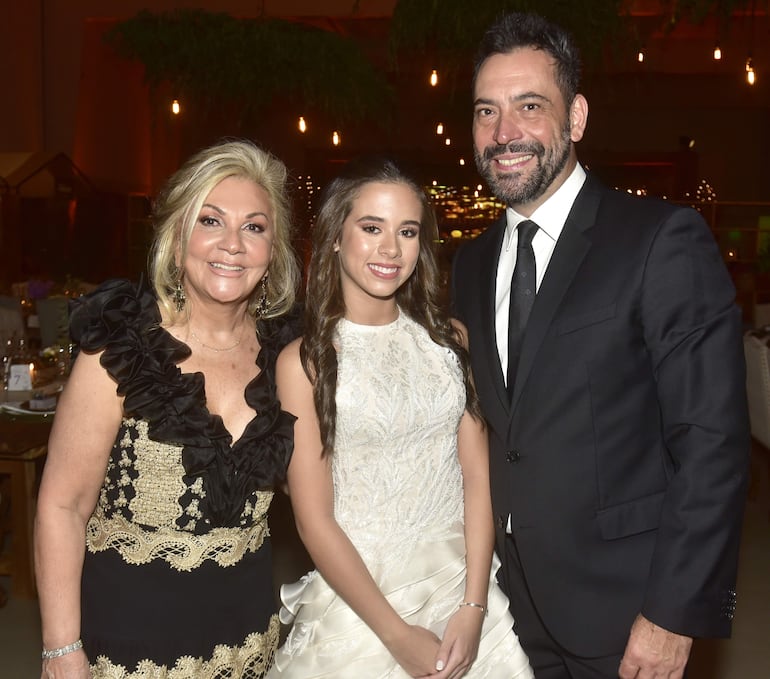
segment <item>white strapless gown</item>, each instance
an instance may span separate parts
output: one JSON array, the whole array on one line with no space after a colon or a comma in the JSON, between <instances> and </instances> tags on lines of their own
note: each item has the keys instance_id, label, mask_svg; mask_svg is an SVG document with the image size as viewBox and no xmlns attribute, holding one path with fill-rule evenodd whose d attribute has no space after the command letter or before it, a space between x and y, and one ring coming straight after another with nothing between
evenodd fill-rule
<instances>
[{"instance_id":1,"label":"white strapless gown","mask_svg":"<svg viewBox=\"0 0 770 679\"><path fill-rule=\"evenodd\" d=\"M336 445L333 460L336 520L352 541L389 602L407 623L423 626L441 637L448 621L463 599L466 573L461 470L457 454L457 429L466 402L461 373L454 353L433 343L425 330L402 312L396 322L383 326L361 326L342 319L338 327L338 375ZM283 623L294 623L267 677L350 679L404 679L408 677L377 637L314 570L297 582L281 588ZM533 678L533 672L514 632L507 600L493 577L499 566L496 556L490 573L488 603L478 657L466 677L470 679L496 679Z\"/></svg>"}]
</instances>

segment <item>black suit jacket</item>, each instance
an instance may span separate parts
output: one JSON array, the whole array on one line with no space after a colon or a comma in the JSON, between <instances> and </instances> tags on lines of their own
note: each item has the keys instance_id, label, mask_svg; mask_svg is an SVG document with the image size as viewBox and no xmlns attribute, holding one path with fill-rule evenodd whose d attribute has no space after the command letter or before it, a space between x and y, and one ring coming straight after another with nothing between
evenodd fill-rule
<instances>
[{"instance_id":1,"label":"black suit jacket","mask_svg":"<svg viewBox=\"0 0 770 679\"><path fill-rule=\"evenodd\" d=\"M607 189L589 175L571 210L535 300L523 342L513 398L509 406L496 347L493 310L496 266L506 222L502 219L456 254L452 282L454 310L468 328L472 371L490 431L490 463L498 545L505 539L504 526L509 515L527 582L542 619L553 637L571 652L587 657L622 652L633 620L639 611L661 627L690 636L729 636L750 442L746 407L740 312L734 303L734 289L710 231L696 211Z\"/></svg>"}]
</instances>

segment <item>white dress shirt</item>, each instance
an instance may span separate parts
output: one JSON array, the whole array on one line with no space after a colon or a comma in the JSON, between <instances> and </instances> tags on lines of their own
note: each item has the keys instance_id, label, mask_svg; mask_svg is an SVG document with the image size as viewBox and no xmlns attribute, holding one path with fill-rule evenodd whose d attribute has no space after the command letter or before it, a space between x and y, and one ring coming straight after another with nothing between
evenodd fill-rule
<instances>
[{"instance_id":1,"label":"white dress shirt","mask_svg":"<svg viewBox=\"0 0 770 679\"><path fill-rule=\"evenodd\" d=\"M495 330L498 353L503 375L507 376L508 348L508 326L511 280L516 261L518 234L518 224L527 219L534 221L539 227L532 242L536 264L536 291L539 289L558 239L574 202L586 178L585 170L578 163L572 173L553 195L528 218L518 214L511 206L506 209L507 224L500 253L498 257L495 293Z\"/></svg>"}]
</instances>

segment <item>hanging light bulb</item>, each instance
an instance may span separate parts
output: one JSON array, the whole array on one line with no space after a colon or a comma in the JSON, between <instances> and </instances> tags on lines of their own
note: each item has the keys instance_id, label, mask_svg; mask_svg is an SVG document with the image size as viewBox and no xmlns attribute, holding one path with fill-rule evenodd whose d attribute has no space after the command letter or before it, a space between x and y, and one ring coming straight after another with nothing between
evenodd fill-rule
<instances>
[{"instance_id":1,"label":"hanging light bulb","mask_svg":"<svg viewBox=\"0 0 770 679\"><path fill-rule=\"evenodd\" d=\"M459 164L460 166L464 166L465 165L465 161L464 158L460 158L459 160Z\"/></svg>"},{"instance_id":2,"label":"hanging light bulb","mask_svg":"<svg viewBox=\"0 0 770 679\"><path fill-rule=\"evenodd\" d=\"M754 85L756 81L756 75L753 66L753 58L750 52L745 63L746 78L748 85Z\"/></svg>"},{"instance_id":3,"label":"hanging light bulb","mask_svg":"<svg viewBox=\"0 0 770 679\"><path fill-rule=\"evenodd\" d=\"M713 59L716 60L721 60L722 56L722 52L720 46L717 44L714 48L713 55Z\"/></svg>"},{"instance_id":4,"label":"hanging light bulb","mask_svg":"<svg viewBox=\"0 0 770 679\"><path fill-rule=\"evenodd\" d=\"M339 146L341 142L341 137L339 133L335 130L333 133L332 138L332 142L334 146Z\"/></svg>"},{"instance_id":5,"label":"hanging light bulb","mask_svg":"<svg viewBox=\"0 0 770 679\"><path fill-rule=\"evenodd\" d=\"M298 128L301 133L305 133L307 129L306 121L305 120L303 116L300 116L298 122Z\"/></svg>"},{"instance_id":6,"label":"hanging light bulb","mask_svg":"<svg viewBox=\"0 0 770 679\"><path fill-rule=\"evenodd\" d=\"M438 82L438 78L437 71L433 68L429 81L431 86L434 87L436 86Z\"/></svg>"},{"instance_id":7,"label":"hanging light bulb","mask_svg":"<svg viewBox=\"0 0 770 679\"><path fill-rule=\"evenodd\" d=\"M645 58L645 51L643 46L638 52L637 57L638 62L640 63L644 62Z\"/></svg>"},{"instance_id":8,"label":"hanging light bulb","mask_svg":"<svg viewBox=\"0 0 770 679\"><path fill-rule=\"evenodd\" d=\"M443 135L444 129L443 123L439 122L436 127L436 134L439 135Z\"/></svg>"},{"instance_id":9,"label":"hanging light bulb","mask_svg":"<svg viewBox=\"0 0 770 679\"><path fill-rule=\"evenodd\" d=\"M172 102L171 106L171 110L174 115L179 115L181 109L179 101L175 98Z\"/></svg>"},{"instance_id":10,"label":"hanging light bulb","mask_svg":"<svg viewBox=\"0 0 770 679\"><path fill-rule=\"evenodd\" d=\"M446 138L445 140L445 144L446 146L450 146L451 144L451 140L450 138Z\"/></svg>"}]
</instances>

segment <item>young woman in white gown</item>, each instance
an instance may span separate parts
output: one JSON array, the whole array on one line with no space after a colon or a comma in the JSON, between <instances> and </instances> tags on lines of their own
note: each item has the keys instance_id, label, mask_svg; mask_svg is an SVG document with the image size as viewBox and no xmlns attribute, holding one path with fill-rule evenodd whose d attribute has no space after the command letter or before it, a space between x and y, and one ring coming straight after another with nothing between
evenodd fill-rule
<instances>
[{"instance_id":1,"label":"young woman in white gown","mask_svg":"<svg viewBox=\"0 0 770 679\"><path fill-rule=\"evenodd\" d=\"M486 434L469 376L464 331L442 312L437 302L438 272L433 246L438 236L435 217L423 191L390 160L371 159L352 164L327 188L315 227L307 287L305 336L282 351L277 363L277 386L282 408L295 415L295 448L288 472L288 483L298 531L317 568L297 583L282 587L282 621L294 623L268 677L355 679L430 677L434 679L534 677L513 629L507 601L493 578L500 562L493 560L493 524L490 501Z\"/></svg>"}]
</instances>

